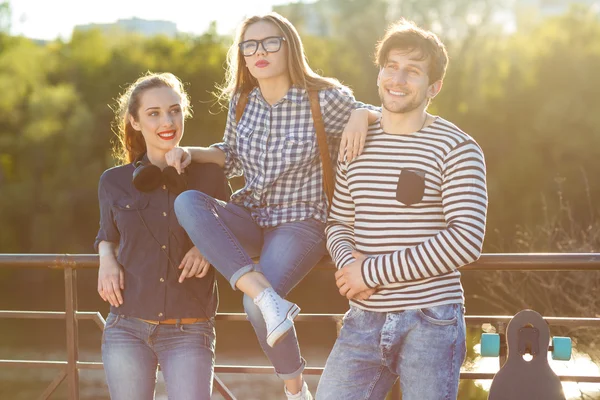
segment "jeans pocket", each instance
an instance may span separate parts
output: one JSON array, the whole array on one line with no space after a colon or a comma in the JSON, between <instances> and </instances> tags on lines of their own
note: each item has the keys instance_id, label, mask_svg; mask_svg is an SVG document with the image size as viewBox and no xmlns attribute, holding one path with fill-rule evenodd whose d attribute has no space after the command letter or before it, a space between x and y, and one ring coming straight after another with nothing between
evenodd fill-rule
<instances>
[{"instance_id":1,"label":"jeans pocket","mask_svg":"<svg viewBox=\"0 0 600 400\"><path fill-rule=\"evenodd\" d=\"M207 322L199 322L191 324L183 324L179 325L179 331L187 335L196 336L200 336L203 340L203 346L209 349L213 349L214 345L214 328Z\"/></svg>"},{"instance_id":2,"label":"jeans pocket","mask_svg":"<svg viewBox=\"0 0 600 400\"><path fill-rule=\"evenodd\" d=\"M360 308L352 306L350 306L350 308L344 315L342 321L343 322L354 317L362 311Z\"/></svg>"},{"instance_id":3,"label":"jeans pocket","mask_svg":"<svg viewBox=\"0 0 600 400\"><path fill-rule=\"evenodd\" d=\"M121 317L120 315L112 314L114 313L109 313L105 322L104 330L109 329L115 327L118 323L120 321Z\"/></svg>"},{"instance_id":4,"label":"jeans pocket","mask_svg":"<svg viewBox=\"0 0 600 400\"><path fill-rule=\"evenodd\" d=\"M442 305L419 309L418 312L422 319L434 325L442 326L453 325L457 323L458 319L458 307L461 305L455 304L448 304L446 305Z\"/></svg>"}]
</instances>

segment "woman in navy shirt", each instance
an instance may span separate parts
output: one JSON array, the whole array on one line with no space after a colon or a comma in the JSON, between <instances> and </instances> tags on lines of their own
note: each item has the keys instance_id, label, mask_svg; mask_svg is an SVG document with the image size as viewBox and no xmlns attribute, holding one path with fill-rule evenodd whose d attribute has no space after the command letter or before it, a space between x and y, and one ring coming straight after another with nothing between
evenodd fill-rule
<instances>
[{"instance_id":1,"label":"woman in navy shirt","mask_svg":"<svg viewBox=\"0 0 600 400\"><path fill-rule=\"evenodd\" d=\"M170 73L143 75L120 98L116 121L120 143L116 150L123 164L105 171L99 181L100 228L94 245L100 254L98 289L100 296L111 304L102 339L102 355L111 399L144 400L154 398L157 364L161 365L170 399L209 399L212 391L215 340L214 321L217 305L216 285L214 271L193 244L177 221L173 208L175 197L185 189L197 190L224 200L229 197L230 191L222 169L215 164L192 164L180 175L166 163L164 154L179 144L184 131L184 119L190 115L189 100L180 80ZM194 270L193 276L180 272Z\"/></svg>"}]
</instances>

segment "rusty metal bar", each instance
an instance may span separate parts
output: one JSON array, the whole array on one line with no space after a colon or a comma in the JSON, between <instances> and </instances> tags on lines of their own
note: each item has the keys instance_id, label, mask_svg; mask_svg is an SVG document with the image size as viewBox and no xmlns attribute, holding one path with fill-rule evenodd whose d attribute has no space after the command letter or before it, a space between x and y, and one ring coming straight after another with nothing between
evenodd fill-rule
<instances>
[{"instance_id":1,"label":"rusty metal bar","mask_svg":"<svg viewBox=\"0 0 600 400\"><path fill-rule=\"evenodd\" d=\"M215 368L215 372L224 373L241 373L264 374L275 374L273 367L261 366L241 366L217 365ZM575 382L600 383L600 376L580 375L557 375L564 381ZM460 372L460 379L479 380L489 380L493 379L495 372L484 373L476 372ZM302 374L307 375L321 375L323 371L324 367L306 367Z\"/></svg>"},{"instance_id":2,"label":"rusty metal bar","mask_svg":"<svg viewBox=\"0 0 600 400\"><path fill-rule=\"evenodd\" d=\"M98 255L92 254L78 254L74 255L70 254L0 254L0 267L28 268L32 267L37 268L41 268L62 269L68 266L72 268L97 268L99 264Z\"/></svg>"},{"instance_id":3,"label":"rusty metal bar","mask_svg":"<svg viewBox=\"0 0 600 400\"><path fill-rule=\"evenodd\" d=\"M497 253L483 254L477 262L460 268L461 271L488 271L492 270L499 271L600 271L600 253Z\"/></svg>"},{"instance_id":4,"label":"rusty metal bar","mask_svg":"<svg viewBox=\"0 0 600 400\"><path fill-rule=\"evenodd\" d=\"M63 368L67 365L67 361L56 361L34 360L0 360L0 367L23 368L41 368L58 367Z\"/></svg>"},{"instance_id":5,"label":"rusty metal bar","mask_svg":"<svg viewBox=\"0 0 600 400\"><path fill-rule=\"evenodd\" d=\"M274 368L269 366L250 366L228 365L215 365L215 373L232 374L275 374ZM22 368L64 368L68 365L67 361L48 361L32 360L28 361L20 360L0 360L0 367L4 366ZM567 382L600 383L600 376L584 375L558 375L561 380ZM491 380L497 372L460 372L460 379L477 380ZM76 366L80 369L90 370L91 369L96 370L103 369L103 362L78 362ZM302 374L307 375L321 375L323 371L324 367L306 367Z\"/></svg>"},{"instance_id":6,"label":"rusty metal bar","mask_svg":"<svg viewBox=\"0 0 600 400\"><path fill-rule=\"evenodd\" d=\"M66 319L66 313L61 311L32 311L0 310L0 319L6 318L21 319ZM600 327L600 318L580 318L558 317L544 317L544 320L551 326L576 327L588 326L591 327ZM344 314L327 314L313 313L311 314L301 314L296 317L295 321L306 322L337 322L341 320ZM477 325L487 323L508 323L513 316L493 316L495 315L483 316L472 315L470 316L465 316L466 323L470 325ZM106 321L99 312L85 312L77 311L76 316L77 320L93 320L102 330ZM246 313L218 313L215 319L221 321L234 321L247 322Z\"/></svg>"},{"instance_id":7,"label":"rusty metal bar","mask_svg":"<svg viewBox=\"0 0 600 400\"><path fill-rule=\"evenodd\" d=\"M600 376L593 376L571 375L563 375L557 374L561 381L564 382L592 383L600 383ZM460 372L460 379L475 380L492 380L496 373L494 372L489 373L467 372Z\"/></svg>"},{"instance_id":8,"label":"rusty metal bar","mask_svg":"<svg viewBox=\"0 0 600 400\"><path fill-rule=\"evenodd\" d=\"M213 381L214 388L226 399L224 400L237 400L235 396L221 380L215 373Z\"/></svg>"},{"instance_id":9,"label":"rusty metal bar","mask_svg":"<svg viewBox=\"0 0 600 400\"><path fill-rule=\"evenodd\" d=\"M600 253L488 253L481 255L479 260L469 265L460 268L461 271L600 271ZM0 268L5 267L23 268L28 267L61 269L68 265L73 268L97 268L99 263L97 254L0 254ZM325 257L319 262L317 269L331 269L335 268L329 257Z\"/></svg>"},{"instance_id":10,"label":"rusty metal bar","mask_svg":"<svg viewBox=\"0 0 600 400\"><path fill-rule=\"evenodd\" d=\"M62 311L28 311L6 310L0 310L0 319L4 318L25 319L66 319L66 313ZM75 313L78 320L85 320L89 319L95 321L99 319L102 321L104 320L99 312L81 312L79 311Z\"/></svg>"},{"instance_id":11,"label":"rusty metal bar","mask_svg":"<svg viewBox=\"0 0 600 400\"><path fill-rule=\"evenodd\" d=\"M63 369L59 374L50 384L42 394L40 395L39 399L42 400L46 400L50 398L50 397L61 383L63 382L67 375L66 371Z\"/></svg>"},{"instance_id":12,"label":"rusty metal bar","mask_svg":"<svg viewBox=\"0 0 600 400\"><path fill-rule=\"evenodd\" d=\"M67 368L68 398L71 400L79 400L79 374L77 364L78 358L78 322L76 317L77 305L77 287L76 270L70 265L64 265L65 293L66 332L67 359L68 363Z\"/></svg>"},{"instance_id":13,"label":"rusty metal bar","mask_svg":"<svg viewBox=\"0 0 600 400\"><path fill-rule=\"evenodd\" d=\"M95 322L100 329L103 332L106 322L104 318L101 314L100 312L96 312L91 319Z\"/></svg>"},{"instance_id":14,"label":"rusty metal bar","mask_svg":"<svg viewBox=\"0 0 600 400\"><path fill-rule=\"evenodd\" d=\"M0 319L66 319L66 313L61 311L32 311L0 310ZM600 327L600 318L580 318L558 317L544 317L544 319L550 326L577 327L587 326L594 327ZM337 322L341 320L344 314L327 314L313 313L311 314L301 314L296 317L295 321L306 322ZM493 316L495 315L483 316L472 315L470 316L465 316L466 323L470 325L477 325L487 323L508 323L513 316ZM76 316L77 320L92 320L102 329L106 321L99 312L87 312L77 311ZM224 321L247 321L246 313L218 313L215 320Z\"/></svg>"},{"instance_id":15,"label":"rusty metal bar","mask_svg":"<svg viewBox=\"0 0 600 400\"><path fill-rule=\"evenodd\" d=\"M557 317L544 317L543 319L551 326L574 327L590 326L593 327L600 327L600 318L579 318ZM466 323L470 325L477 325L487 323L502 323L507 324L514 316L472 316L465 316Z\"/></svg>"},{"instance_id":16,"label":"rusty metal bar","mask_svg":"<svg viewBox=\"0 0 600 400\"><path fill-rule=\"evenodd\" d=\"M557 317L544 317L544 320L552 326L577 327L585 326L600 327L600 318L579 318ZM294 320L304 322L308 321L313 322L337 322L342 319L344 314L311 314L299 314ZM487 323L507 323L514 317L510 316L465 316L466 323L470 325L477 325ZM218 313L215 320L226 321L247 321L246 313Z\"/></svg>"}]
</instances>

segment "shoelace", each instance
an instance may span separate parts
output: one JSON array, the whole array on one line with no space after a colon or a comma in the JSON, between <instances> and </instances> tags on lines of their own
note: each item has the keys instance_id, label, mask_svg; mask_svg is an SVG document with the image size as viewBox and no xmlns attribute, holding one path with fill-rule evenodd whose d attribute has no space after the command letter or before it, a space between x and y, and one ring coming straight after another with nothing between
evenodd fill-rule
<instances>
[{"instance_id":1,"label":"shoelace","mask_svg":"<svg viewBox=\"0 0 600 400\"><path fill-rule=\"evenodd\" d=\"M266 298L263 298L263 307L261 307L263 311L263 314L265 314L271 317L271 318L275 317L279 315L279 303L275 297L272 293L266 293Z\"/></svg>"}]
</instances>

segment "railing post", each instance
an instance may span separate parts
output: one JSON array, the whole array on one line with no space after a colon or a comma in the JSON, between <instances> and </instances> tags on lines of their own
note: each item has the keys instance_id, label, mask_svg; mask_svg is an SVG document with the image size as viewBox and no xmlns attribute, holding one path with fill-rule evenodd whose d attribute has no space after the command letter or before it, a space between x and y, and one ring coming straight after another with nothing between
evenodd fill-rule
<instances>
[{"instance_id":1,"label":"railing post","mask_svg":"<svg viewBox=\"0 0 600 400\"><path fill-rule=\"evenodd\" d=\"M77 286L76 271L71 264L65 263L64 267L65 289L66 334L67 356L68 363L67 368L68 400L79 400L79 379L77 361L78 363L78 325L76 316L77 306Z\"/></svg>"}]
</instances>

